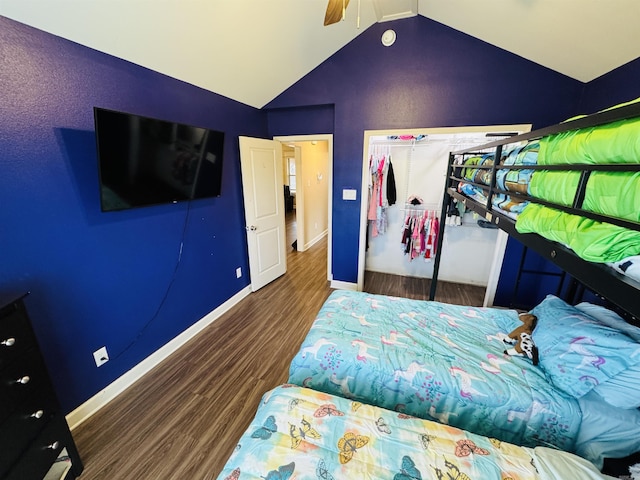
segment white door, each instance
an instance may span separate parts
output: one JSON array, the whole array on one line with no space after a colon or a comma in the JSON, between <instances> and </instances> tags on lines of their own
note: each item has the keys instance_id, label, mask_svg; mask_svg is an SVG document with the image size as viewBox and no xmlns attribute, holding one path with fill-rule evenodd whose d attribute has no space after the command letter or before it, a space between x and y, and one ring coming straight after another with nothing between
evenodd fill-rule
<instances>
[{"instance_id":1,"label":"white door","mask_svg":"<svg viewBox=\"0 0 640 480\"><path fill-rule=\"evenodd\" d=\"M285 214L284 207L282 150L280 142L269 140L246 137L239 137L242 180L243 184L250 273L252 292L260 289L286 272L285 229Z\"/></svg>"}]
</instances>

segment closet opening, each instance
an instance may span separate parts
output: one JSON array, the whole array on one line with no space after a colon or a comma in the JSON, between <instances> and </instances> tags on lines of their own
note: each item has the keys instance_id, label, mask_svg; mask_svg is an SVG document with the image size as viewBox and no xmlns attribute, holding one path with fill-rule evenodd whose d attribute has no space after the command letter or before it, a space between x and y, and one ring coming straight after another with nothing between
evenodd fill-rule
<instances>
[{"instance_id":1,"label":"closet opening","mask_svg":"<svg viewBox=\"0 0 640 480\"><path fill-rule=\"evenodd\" d=\"M447 206L445 218L441 218L446 169L449 152L487 143L487 135L493 139L530 131L531 125L501 125L493 126L455 127L396 130L371 130L364 133L362 191L358 272L358 290L428 300L436 242L445 242L439 272L438 290L454 288L461 301L486 306L492 305L508 236L502 231L488 227L476 214L464 212L463 206L453 205ZM444 238L437 238L437 226L440 221L447 221Z\"/></svg>"}]
</instances>

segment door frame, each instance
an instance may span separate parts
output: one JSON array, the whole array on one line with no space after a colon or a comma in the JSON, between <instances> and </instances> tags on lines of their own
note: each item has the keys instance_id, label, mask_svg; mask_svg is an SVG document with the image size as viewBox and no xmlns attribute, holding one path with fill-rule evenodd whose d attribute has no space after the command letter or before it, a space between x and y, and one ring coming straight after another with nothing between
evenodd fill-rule
<instances>
[{"instance_id":1,"label":"door frame","mask_svg":"<svg viewBox=\"0 0 640 480\"><path fill-rule=\"evenodd\" d=\"M370 137L377 136L404 135L452 134L470 132L527 132L531 131L532 124L515 124L511 125L498 125L476 126L421 128L393 129L385 130L364 130L363 153L360 217L360 229L358 261L357 291L363 291L364 287L366 248L368 197L369 180L367 175L369 168L369 149ZM492 306L506 247L507 235L504 231L499 230L488 280L488 284L485 291L484 306Z\"/></svg>"},{"instance_id":2,"label":"door frame","mask_svg":"<svg viewBox=\"0 0 640 480\"><path fill-rule=\"evenodd\" d=\"M328 153L327 179L328 197L328 213L327 252L327 279L330 283L333 279L332 266L332 207L333 185L333 134L313 134L309 135L274 136L273 139L282 143L298 142L327 141Z\"/></svg>"}]
</instances>

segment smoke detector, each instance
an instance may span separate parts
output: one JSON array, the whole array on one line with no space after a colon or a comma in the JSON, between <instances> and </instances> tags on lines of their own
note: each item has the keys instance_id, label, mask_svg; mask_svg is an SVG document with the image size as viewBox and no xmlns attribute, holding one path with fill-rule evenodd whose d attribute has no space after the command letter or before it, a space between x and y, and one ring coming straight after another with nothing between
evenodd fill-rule
<instances>
[{"instance_id":1,"label":"smoke detector","mask_svg":"<svg viewBox=\"0 0 640 480\"><path fill-rule=\"evenodd\" d=\"M394 30L390 29L388 29L382 34L381 41L383 45L388 47L394 44L394 43L396 39L396 34Z\"/></svg>"}]
</instances>

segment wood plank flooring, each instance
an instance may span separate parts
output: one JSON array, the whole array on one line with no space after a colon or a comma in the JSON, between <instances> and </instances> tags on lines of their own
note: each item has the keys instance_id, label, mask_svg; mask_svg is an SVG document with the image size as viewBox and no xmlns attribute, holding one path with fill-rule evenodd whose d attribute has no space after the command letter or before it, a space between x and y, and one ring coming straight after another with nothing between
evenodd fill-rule
<instances>
[{"instance_id":1,"label":"wood plank flooring","mask_svg":"<svg viewBox=\"0 0 640 480\"><path fill-rule=\"evenodd\" d=\"M370 293L390 295L422 300L428 300L431 283L431 279L393 275L376 272L366 271L364 290ZM435 300L447 303L475 306L482 306L486 289L482 287L448 282L438 281Z\"/></svg>"},{"instance_id":2,"label":"wood plank flooring","mask_svg":"<svg viewBox=\"0 0 640 480\"><path fill-rule=\"evenodd\" d=\"M319 309L331 291L326 279L327 243L325 239L304 252L295 252L289 248L287 273L266 287L251 294L102 409L72 431L85 465L81 480L199 480L216 478L253 416L263 393L287 380L289 362L298 349ZM405 294L404 280L377 274L366 277L370 293ZM447 289L443 287L438 300L459 303L472 304L466 287ZM295 235L295 223L290 223L287 240L290 247Z\"/></svg>"}]
</instances>

